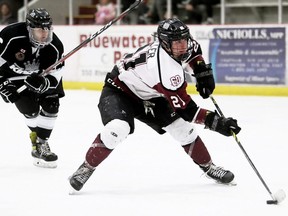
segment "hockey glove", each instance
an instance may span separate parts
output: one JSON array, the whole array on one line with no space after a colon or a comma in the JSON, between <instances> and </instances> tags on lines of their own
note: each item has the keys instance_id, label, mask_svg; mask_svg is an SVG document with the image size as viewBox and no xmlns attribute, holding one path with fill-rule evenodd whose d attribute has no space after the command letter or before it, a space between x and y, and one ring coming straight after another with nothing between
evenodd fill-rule
<instances>
[{"instance_id":1,"label":"hockey glove","mask_svg":"<svg viewBox=\"0 0 288 216\"><path fill-rule=\"evenodd\" d=\"M212 94L215 88L215 83L212 71L211 64L199 63L201 64L197 64L194 68L194 75L196 79L196 86L197 90L201 96L201 97L205 99L209 97L210 94Z\"/></svg>"},{"instance_id":2,"label":"hockey glove","mask_svg":"<svg viewBox=\"0 0 288 216\"><path fill-rule=\"evenodd\" d=\"M3 99L6 103L13 103L17 101L20 97L19 93L17 93L17 88L13 83L8 80L6 80L0 84L0 93Z\"/></svg>"},{"instance_id":3,"label":"hockey glove","mask_svg":"<svg viewBox=\"0 0 288 216\"><path fill-rule=\"evenodd\" d=\"M50 81L45 77L36 73L32 73L31 75L27 76L27 77L24 81L25 84L29 90L40 94L48 90L50 86Z\"/></svg>"},{"instance_id":4,"label":"hockey glove","mask_svg":"<svg viewBox=\"0 0 288 216\"><path fill-rule=\"evenodd\" d=\"M232 131L236 134L238 134L240 132L241 128L238 126L237 121L237 120L230 117L228 118L218 116L220 115L216 112L210 112L206 117L205 122L205 126L209 128L210 130L218 132L223 135L227 136L231 136L232 135Z\"/></svg>"}]
</instances>

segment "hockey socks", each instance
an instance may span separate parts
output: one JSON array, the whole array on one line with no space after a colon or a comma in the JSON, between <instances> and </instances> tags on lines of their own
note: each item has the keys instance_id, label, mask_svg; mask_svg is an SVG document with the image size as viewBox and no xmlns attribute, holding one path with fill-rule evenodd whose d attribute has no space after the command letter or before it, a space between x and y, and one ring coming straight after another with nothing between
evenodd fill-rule
<instances>
[{"instance_id":1,"label":"hockey socks","mask_svg":"<svg viewBox=\"0 0 288 216\"><path fill-rule=\"evenodd\" d=\"M98 134L98 135L87 152L86 155L86 161L89 165L93 167L97 167L100 163L108 157L108 156L113 150L106 148L106 147L103 143L100 138L100 134Z\"/></svg>"},{"instance_id":2,"label":"hockey socks","mask_svg":"<svg viewBox=\"0 0 288 216\"><path fill-rule=\"evenodd\" d=\"M195 141L187 145L183 146L184 149L187 154L192 158L195 163L199 165L203 164L203 165L208 163L211 162L211 158L209 153L207 149L199 136L195 139Z\"/></svg>"}]
</instances>

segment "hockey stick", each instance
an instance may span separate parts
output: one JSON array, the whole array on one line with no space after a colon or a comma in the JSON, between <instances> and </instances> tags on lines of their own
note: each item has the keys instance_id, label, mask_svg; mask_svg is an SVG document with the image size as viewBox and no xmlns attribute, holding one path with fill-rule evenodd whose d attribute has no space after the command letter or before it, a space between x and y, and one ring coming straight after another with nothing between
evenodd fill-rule
<instances>
[{"instance_id":1,"label":"hockey stick","mask_svg":"<svg viewBox=\"0 0 288 216\"><path fill-rule=\"evenodd\" d=\"M271 191L260 174L252 161L245 150L235 133L231 130L232 135L234 138L236 142L244 154L249 163L266 189L270 195L272 199L273 200L267 200L266 203L269 204L277 204L281 202L285 199L286 195L284 191L285 190L279 190L275 193L273 195ZM210 96L209 96L216 108L220 115L220 116L224 117L224 115L211 93Z\"/></svg>"},{"instance_id":2,"label":"hockey stick","mask_svg":"<svg viewBox=\"0 0 288 216\"><path fill-rule=\"evenodd\" d=\"M50 66L41 73L41 75L46 75L54 68L63 62L87 44L94 39L103 32L115 23L120 20L125 16L135 9L142 1L143 0L136 0L133 4L129 5L131 6L123 12L117 17L112 20L107 24L102 27L102 28L85 40L72 50L56 62ZM27 87L24 85L17 89L18 94L19 93L20 93L26 89Z\"/></svg>"}]
</instances>

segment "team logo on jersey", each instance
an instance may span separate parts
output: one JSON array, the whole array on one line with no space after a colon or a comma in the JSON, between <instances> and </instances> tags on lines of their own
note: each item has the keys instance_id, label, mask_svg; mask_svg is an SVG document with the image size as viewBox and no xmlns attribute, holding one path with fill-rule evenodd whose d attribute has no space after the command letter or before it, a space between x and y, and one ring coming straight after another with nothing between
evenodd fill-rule
<instances>
[{"instance_id":1,"label":"team logo on jersey","mask_svg":"<svg viewBox=\"0 0 288 216\"><path fill-rule=\"evenodd\" d=\"M177 76L174 76L170 78L171 84L171 85L175 87L179 85L181 82L181 77L179 75L175 75Z\"/></svg>"},{"instance_id":2,"label":"team logo on jersey","mask_svg":"<svg viewBox=\"0 0 288 216\"><path fill-rule=\"evenodd\" d=\"M31 63L31 61L27 61L23 63L25 67L25 71L29 71L31 73L38 73L40 65L39 60L35 59L33 59Z\"/></svg>"},{"instance_id":3,"label":"team logo on jersey","mask_svg":"<svg viewBox=\"0 0 288 216\"><path fill-rule=\"evenodd\" d=\"M24 54L26 51L22 49L20 51L15 54L16 59L19 61L23 61L25 58L25 54Z\"/></svg>"}]
</instances>

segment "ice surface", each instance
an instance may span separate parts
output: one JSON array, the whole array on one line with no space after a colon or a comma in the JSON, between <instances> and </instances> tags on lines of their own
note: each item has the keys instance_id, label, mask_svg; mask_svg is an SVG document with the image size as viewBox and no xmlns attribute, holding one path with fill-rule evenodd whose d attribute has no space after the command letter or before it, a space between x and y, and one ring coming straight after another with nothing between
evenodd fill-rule
<instances>
[{"instance_id":1,"label":"ice surface","mask_svg":"<svg viewBox=\"0 0 288 216\"><path fill-rule=\"evenodd\" d=\"M216 164L233 171L236 177L237 186L225 186L217 184L203 176L200 170L169 135L159 135L143 124L136 121L136 131L117 147L109 157L98 167L81 192L74 195L69 195L70 188L67 179L81 164L90 145L102 127L97 105L100 92L95 91L75 90L66 90L66 97L62 99L59 116L53 133L50 140L50 148L59 155L58 167L54 169L45 169L32 166L31 148L29 140L29 132L22 117L13 105L0 102L1 131L0 160L0 216L40 216L63 215L72 216L87 215L110 216L234 216L266 215L286 216L288 211L287 199L279 205L267 205L265 201L271 198L246 159L240 148L232 137L227 138L198 126L198 131L210 152ZM287 156L288 152L287 133L288 111L288 97L225 96L215 95L214 97L225 115L237 118L242 130L238 137L248 154L272 192L282 189L287 193L288 187ZM191 95L200 106L215 110L212 100L203 100L197 95Z\"/></svg>"}]
</instances>

